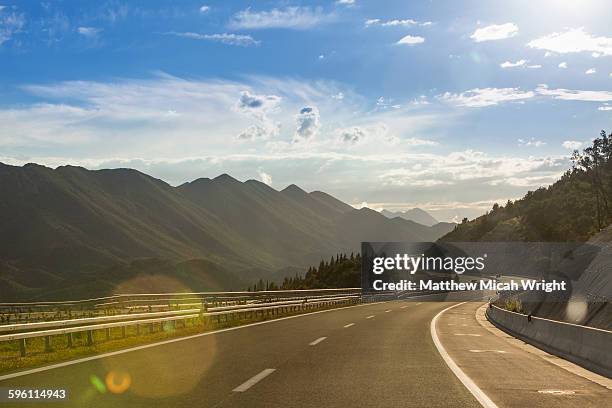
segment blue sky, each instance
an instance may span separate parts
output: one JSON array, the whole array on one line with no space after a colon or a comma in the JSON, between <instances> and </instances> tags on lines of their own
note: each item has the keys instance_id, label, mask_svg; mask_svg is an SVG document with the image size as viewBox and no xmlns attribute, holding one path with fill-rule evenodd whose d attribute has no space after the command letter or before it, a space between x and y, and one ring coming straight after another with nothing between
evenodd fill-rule
<instances>
[{"instance_id":1,"label":"blue sky","mask_svg":"<svg viewBox=\"0 0 612 408\"><path fill-rule=\"evenodd\" d=\"M242 180L256 178L280 189L291 183L328 192L352 204L396 210L420 206L442 220L477 216L492 205L554 181L568 166L568 155L612 124L612 8L606 0L474 1L224 1L0 1L0 161L12 164L36 162L53 166L72 163L90 168L134 167L176 185L198 177L213 177L225 171Z\"/></svg>"}]
</instances>

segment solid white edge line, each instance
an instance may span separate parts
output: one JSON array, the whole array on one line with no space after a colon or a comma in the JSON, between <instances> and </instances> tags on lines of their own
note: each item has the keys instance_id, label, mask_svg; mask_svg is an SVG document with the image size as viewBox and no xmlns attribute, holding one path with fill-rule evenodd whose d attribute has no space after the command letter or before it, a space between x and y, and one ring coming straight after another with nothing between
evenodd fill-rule
<instances>
[{"instance_id":1,"label":"solid white edge line","mask_svg":"<svg viewBox=\"0 0 612 408\"><path fill-rule=\"evenodd\" d=\"M328 338L326 337L321 337L315 340L308 344L311 346L314 346L320 343L326 339Z\"/></svg>"},{"instance_id":2,"label":"solid white edge line","mask_svg":"<svg viewBox=\"0 0 612 408\"><path fill-rule=\"evenodd\" d=\"M277 370L273 369L267 368L269 369L265 369L237 387L233 389L233 392L244 392Z\"/></svg>"},{"instance_id":3,"label":"solid white edge line","mask_svg":"<svg viewBox=\"0 0 612 408\"><path fill-rule=\"evenodd\" d=\"M370 319L375 317L375 315L369 315L371 316L367 316L366 319Z\"/></svg>"},{"instance_id":4,"label":"solid white edge line","mask_svg":"<svg viewBox=\"0 0 612 408\"><path fill-rule=\"evenodd\" d=\"M5 380L46 371L85 362L104 358L149 348L173 343L225 332L266 324L274 323L280 321L312 315L352 308L385 303L389 301L382 301L380 302L366 303L306 313L269 320L208 332L200 333L193 335L171 339L159 342L153 343L96 355L45 366L4 375L0 376L0 382Z\"/></svg>"},{"instance_id":5,"label":"solid white edge line","mask_svg":"<svg viewBox=\"0 0 612 408\"><path fill-rule=\"evenodd\" d=\"M496 404L474 383L472 379L467 376L452 359L443 346L438 337L436 329L436 324L440 316L447 311L458 306L465 304L466 302L462 302L446 308L441 311L431 320L430 327L432 339L439 353L447 365L455 375L484 408L498 408Z\"/></svg>"},{"instance_id":6,"label":"solid white edge line","mask_svg":"<svg viewBox=\"0 0 612 408\"><path fill-rule=\"evenodd\" d=\"M354 323L351 323L347 324L342 327L347 328L354 326L356 324Z\"/></svg>"}]
</instances>

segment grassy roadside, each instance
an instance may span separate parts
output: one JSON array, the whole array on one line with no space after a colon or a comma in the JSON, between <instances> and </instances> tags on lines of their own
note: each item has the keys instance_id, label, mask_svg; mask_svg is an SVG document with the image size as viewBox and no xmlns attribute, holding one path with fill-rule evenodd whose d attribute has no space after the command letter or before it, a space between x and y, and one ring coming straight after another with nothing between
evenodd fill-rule
<instances>
[{"instance_id":1,"label":"grassy roadside","mask_svg":"<svg viewBox=\"0 0 612 408\"><path fill-rule=\"evenodd\" d=\"M236 317L230 320L202 319L187 320L174 325L167 323L162 326L158 323L153 325L153 332L147 324L140 325L140 335L135 326L126 326L125 337L122 336L122 331L120 327L110 329L110 338L107 340L105 330L97 330L93 332L94 341L92 345L87 345L87 337L85 332L73 333L73 347L68 348L66 335L52 336L50 340L51 351L45 352L44 338L31 338L26 341L26 356L21 358L17 341L4 342L0 343L0 375L29 368L34 368L51 364L118 350L140 345L148 344L168 339L177 338L210 331L295 315L347 306L348 305L327 306L304 310L294 311L289 311L272 315L271 314Z\"/></svg>"}]
</instances>

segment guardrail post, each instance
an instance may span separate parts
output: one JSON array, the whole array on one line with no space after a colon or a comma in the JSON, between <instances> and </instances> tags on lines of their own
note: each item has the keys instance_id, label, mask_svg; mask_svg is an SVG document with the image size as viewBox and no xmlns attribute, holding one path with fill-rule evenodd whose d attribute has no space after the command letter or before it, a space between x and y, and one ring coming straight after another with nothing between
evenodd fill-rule
<instances>
[{"instance_id":1,"label":"guardrail post","mask_svg":"<svg viewBox=\"0 0 612 408\"><path fill-rule=\"evenodd\" d=\"M93 345L93 334L92 330L88 330L87 333L87 345L89 346Z\"/></svg>"},{"instance_id":2,"label":"guardrail post","mask_svg":"<svg viewBox=\"0 0 612 408\"><path fill-rule=\"evenodd\" d=\"M121 334L122 338L125 338L126 336L126 328L127 327L123 326L121 328Z\"/></svg>"},{"instance_id":3,"label":"guardrail post","mask_svg":"<svg viewBox=\"0 0 612 408\"><path fill-rule=\"evenodd\" d=\"M105 331L105 336L107 341L109 341L111 337L110 332L110 328L106 328Z\"/></svg>"},{"instance_id":4,"label":"guardrail post","mask_svg":"<svg viewBox=\"0 0 612 408\"><path fill-rule=\"evenodd\" d=\"M49 352L53 350L51 350L50 340L50 336L45 336L44 340L45 348L45 352Z\"/></svg>"},{"instance_id":5,"label":"guardrail post","mask_svg":"<svg viewBox=\"0 0 612 408\"><path fill-rule=\"evenodd\" d=\"M68 348L72 348L73 346L73 334L71 333L67 333L67 346Z\"/></svg>"},{"instance_id":6,"label":"guardrail post","mask_svg":"<svg viewBox=\"0 0 612 408\"><path fill-rule=\"evenodd\" d=\"M20 339L18 340L19 344L20 354L21 357L25 357L26 353L26 339Z\"/></svg>"}]
</instances>

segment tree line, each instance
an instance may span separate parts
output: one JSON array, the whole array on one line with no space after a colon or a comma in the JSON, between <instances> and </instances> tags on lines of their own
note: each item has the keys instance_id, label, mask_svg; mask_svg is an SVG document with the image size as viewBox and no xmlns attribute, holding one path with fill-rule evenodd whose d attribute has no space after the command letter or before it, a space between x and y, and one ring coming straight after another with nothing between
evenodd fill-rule
<instances>
[{"instance_id":1,"label":"tree line","mask_svg":"<svg viewBox=\"0 0 612 408\"><path fill-rule=\"evenodd\" d=\"M360 283L361 265L361 255L352 253L350 255L344 254L337 254L331 257L329 261L323 260L319 263L318 267L310 266L304 275L298 274L292 277L285 277L280 287L273 282L260 280L251 287L250 285L248 291L279 290L317 289L350 287L358 287L362 284Z\"/></svg>"}]
</instances>

